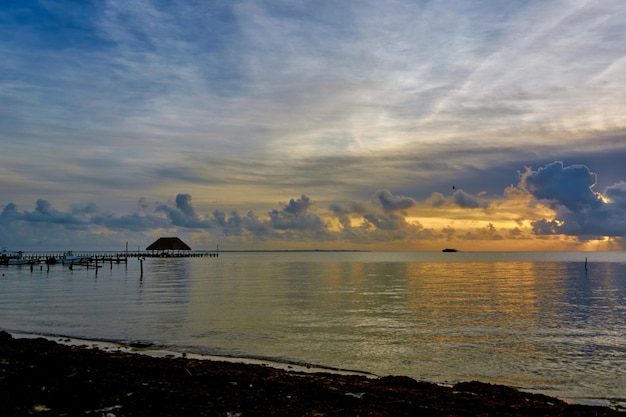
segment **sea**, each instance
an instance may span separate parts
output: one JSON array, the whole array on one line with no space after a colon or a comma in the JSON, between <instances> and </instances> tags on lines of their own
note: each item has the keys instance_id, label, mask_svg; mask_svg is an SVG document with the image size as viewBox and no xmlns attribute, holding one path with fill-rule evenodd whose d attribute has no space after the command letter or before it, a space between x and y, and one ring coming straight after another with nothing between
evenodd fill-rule
<instances>
[{"instance_id":1,"label":"sea","mask_svg":"<svg viewBox=\"0 0 626 417\"><path fill-rule=\"evenodd\" d=\"M0 266L0 328L13 333L59 336L145 346L178 352L255 359L367 372L376 375L401 375L441 384L475 380L511 386L521 390L554 396L575 403L626 405L626 252L378 252L286 251L282 252L220 252L219 257L130 258L127 264L105 264L100 268L54 266Z\"/></svg>"}]
</instances>

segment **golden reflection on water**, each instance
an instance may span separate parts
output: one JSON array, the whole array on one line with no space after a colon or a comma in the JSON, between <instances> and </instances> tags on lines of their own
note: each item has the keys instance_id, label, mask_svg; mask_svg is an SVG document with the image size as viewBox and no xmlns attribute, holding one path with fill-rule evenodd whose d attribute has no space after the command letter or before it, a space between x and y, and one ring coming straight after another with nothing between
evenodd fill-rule
<instances>
[{"instance_id":1,"label":"golden reflection on water","mask_svg":"<svg viewBox=\"0 0 626 417\"><path fill-rule=\"evenodd\" d=\"M483 263L455 264L433 263L427 264L413 263L407 264L408 292L411 296L410 308L422 314L444 315L462 320L485 320L491 317L484 313L498 312L502 315L518 314L531 315L537 310L537 294L536 290L538 275L536 268L532 263Z\"/></svg>"},{"instance_id":2,"label":"golden reflection on water","mask_svg":"<svg viewBox=\"0 0 626 417\"><path fill-rule=\"evenodd\" d=\"M383 375L398 374L437 381L474 379L530 387L549 387L553 384L567 384L574 374L594 372L594 378L616 367L609 361L620 352L618 330L624 327L618 320L623 311L623 284L605 281L616 278L624 266L598 263L586 277L580 263L543 261L473 262L403 262L333 260L315 261L302 256L295 260L285 257L247 256L243 261L220 261L209 264L194 263L190 276L188 315L182 333L188 338L180 343L196 346L211 346L212 353L279 358L368 371Z\"/></svg>"},{"instance_id":3,"label":"golden reflection on water","mask_svg":"<svg viewBox=\"0 0 626 417\"><path fill-rule=\"evenodd\" d=\"M389 343L370 343L380 337L376 333L396 332L398 338L414 339L416 343L460 342L489 343L499 336L500 330L531 329L540 318L551 313L545 309L556 304L540 300L546 293L540 278L551 265L528 262L455 263L383 262L330 262L326 263L294 262L283 263L258 262L215 264L222 271L213 271L211 283L197 279L191 292L189 325L196 334L206 333L213 341L218 333L272 332L281 327L286 337L321 337L330 346L337 342L325 340L334 333L351 333L359 352L389 351ZM512 344L511 349L528 350L532 347ZM202 276L194 271L191 276ZM554 291L546 291L553 297Z\"/></svg>"},{"instance_id":4,"label":"golden reflection on water","mask_svg":"<svg viewBox=\"0 0 626 417\"><path fill-rule=\"evenodd\" d=\"M510 333L516 331L527 331L536 326L536 322L539 318L538 309L541 304L537 287L541 285L540 277L541 273L533 263L494 263L415 263L407 264L408 306L424 323L428 323L434 329L416 338L415 343L430 343L434 351L468 345L486 351L491 349L506 350L527 356L535 355L538 348L526 339L512 339L507 343L502 342Z\"/></svg>"}]
</instances>

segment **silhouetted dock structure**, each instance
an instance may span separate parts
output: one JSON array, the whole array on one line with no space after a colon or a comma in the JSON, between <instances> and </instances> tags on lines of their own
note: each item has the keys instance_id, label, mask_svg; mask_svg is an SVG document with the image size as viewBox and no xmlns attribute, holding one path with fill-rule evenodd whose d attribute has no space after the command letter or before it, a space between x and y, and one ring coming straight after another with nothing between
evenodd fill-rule
<instances>
[{"instance_id":1,"label":"silhouetted dock structure","mask_svg":"<svg viewBox=\"0 0 626 417\"><path fill-rule=\"evenodd\" d=\"M129 258L136 258L141 259L153 257L166 258L211 257L219 257L219 246L215 251L199 250L192 250L187 244L177 237L163 237L158 239L143 251L129 251L127 243L125 251L65 251L25 252L21 251L13 252L2 251L0 258L0 265L33 265L43 263L49 265L60 264L71 267L76 266L99 267L105 264L114 264L127 263Z\"/></svg>"},{"instance_id":2,"label":"silhouetted dock structure","mask_svg":"<svg viewBox=\"0 0 626 417\"><path fill-rule=\"evenodd\" d=\"M139 258L162 257L174 258L199 257L213 257L219 254L215 251L193 251L177 253L146 251L119 252L93 251L74 251L75 255L89 259L89 263L97 261L100 263L126 263L129 258ZM69 264L73 261L62 261L63 252L49 251L44 251L40 252L23 252L20 258L27 261L22 264L27 265L31 263ZM5 263L0 258L0 264L9 265L8 260L13 258L7 258ZM78 265L84 263L83 261L77 261L73 264Z\"/></svg>"}]
</instances>

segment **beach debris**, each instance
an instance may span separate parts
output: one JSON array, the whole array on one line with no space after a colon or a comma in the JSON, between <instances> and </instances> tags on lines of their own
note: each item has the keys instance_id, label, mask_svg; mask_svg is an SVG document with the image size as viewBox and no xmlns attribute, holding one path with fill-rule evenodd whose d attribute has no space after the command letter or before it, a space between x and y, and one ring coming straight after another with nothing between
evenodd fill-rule
<instances>
[{"instance_id":1,"label":"beach debris","mask_svg":"<svg viewBox=\"0 0 626 417\"><path fill-rule=\"evenodd\" d=\"M133 354L112 354L84 346L74 348L41 338L14 338L9 334L0 330L0 365L2 369L0 415L83 415L99 417L171 415L270 416L299 415L370 415L385 416L444 415L498 417L505 415L514 417L557 416L590 417L616 417L624 413L617 406L604 407L570 404L553 397L523 392L511 387L474 381L455 383L446 387L401 376L388 376L372 379L359 375L338 375L327 373L288 373L283 370L236 363L156 358ZM185 372L186 367L200 378L189 378ZM62 377L73 373L80 370L71 380ZM24 403L24 393L29 393L30 403ZM46 387L44 392L38 391L41 386Z\"/></svg>"},{"instance_id":2,"label":"beach debris","mask_svg":"<svg viewBox=\"0 0 626 417\"><path fill-rule=\"evenodd\" d=\"M42 412L51 411L51 408L41 404L36 404L32 407L31 411L35 413Z\"/></svg>"},{"instance_id":3,"label":"beach debris","mask_svg":"<svg viewBox=\"0 0 626 417\"><path fill-rule=\"evenodd\" d=\"M95 410L89 411L85 411L84 414L97 413L98 413L103 417L116 417L116 415L110 411L119 410L123 408L123 406L121 405L113 405L115 406L106 407Z\"/></svg>"}]
</instances>

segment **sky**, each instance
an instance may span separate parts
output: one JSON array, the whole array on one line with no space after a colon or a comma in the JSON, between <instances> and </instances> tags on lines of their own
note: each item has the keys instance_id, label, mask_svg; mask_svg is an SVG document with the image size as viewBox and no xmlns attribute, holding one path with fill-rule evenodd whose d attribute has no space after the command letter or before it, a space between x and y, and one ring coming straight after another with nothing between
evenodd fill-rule
<instances>
[{"instance_id":1,"label":"sky","mask_svg":"<svg viewBox=\"0 0 626 417\"><path fill-rule=\"evenodd\" d=\"M334 1L259 0L167 1L135 0L24 0L0 2L0 247L10 250L119 250L126 246L143 249L161 236L178 236L197 250L307 249L434 250L452 247L465 251L625 250L626 241L626 3L622 0L511 1L497 0L358 0Z\"/></svg>"}]
</instances>

